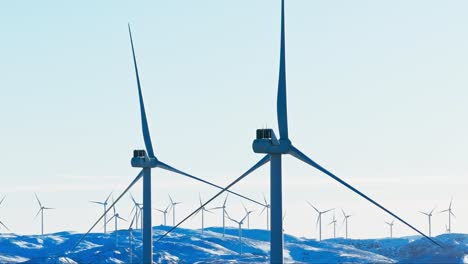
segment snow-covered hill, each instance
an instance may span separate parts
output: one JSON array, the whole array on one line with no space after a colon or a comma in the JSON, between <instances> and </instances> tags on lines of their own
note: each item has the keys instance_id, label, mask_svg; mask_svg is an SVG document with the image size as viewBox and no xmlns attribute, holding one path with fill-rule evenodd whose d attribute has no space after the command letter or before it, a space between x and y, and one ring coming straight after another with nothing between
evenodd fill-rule
<instances>
[{"instance_id":1,"label":"snow-covered hill","mask_svg":"<svg viewBox=\"0 0 468 264\"><path fill-rule=\"evenodd\" d=\"M445 247L441 248L424 239L417 237L386 239L347 240L343 239L331 239L320 242L314 240L285 235L285 254L287 262L302 263L467 263L468 257L468 235L462 234L445 234L435 238ZM139 263L141 259L141 234L138 230L133 232L134 238L130 255L129 231L121 230L110 234L94 233L89 235L77 248L72 249L82 234L68 232L64 232L40 236L23 236L12 234L0 234L0 263ZM243 230L243 237L242 250L237 234L238 230L230 228L226 230L226 236L222 237L222 228L207 228L202 236L201 231L179 228L162 240L154 243L154 260L158 263L267 263L269 252L269 232L262 230ZM160 226L154 228L155 239L163 233L170 227Z\"/></svg>"}]
</instances>

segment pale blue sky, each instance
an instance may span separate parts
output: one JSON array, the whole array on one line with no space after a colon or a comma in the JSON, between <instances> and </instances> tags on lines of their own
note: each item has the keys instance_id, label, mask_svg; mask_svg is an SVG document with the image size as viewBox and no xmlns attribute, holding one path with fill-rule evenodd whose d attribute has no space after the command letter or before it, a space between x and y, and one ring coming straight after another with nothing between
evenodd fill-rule
<instances>
[{"instance_id":1,"label":"pale blue sky","mask_svg":"<svg viewBox=\"0 0 468 264\"><path fill-rule=\"evenodd\" d=\"M110 190L119 192L136 176L137 170L130 166L131 150L143 147L136 89L126 22L131 23L155 151L160 159L178 168L223 185L243 172L261 158L250 149L256 127L276 126L275 105L279 55L279 0L197 1L80 1L75 3L59 1L9 1L0 5L0 66L1 174L0 194L8 196L0 210L0 219L16 233L38 233L40 226L33 218L38 209L34 197L35 190L46 205L59 208L46 214L46 231L85 230L102 210L86 201L105 198ZM454 232L468 232L467 164L468 66L468 1L323 1L287 0L286 5L286 32L289 125L292 142L312 158L426 231L426 219L417 210L444 209L454 196ZM285 230L293 234L316 237L315 214L306 206L305 199L323 208L343 208L356 216L349 222L352 237L383 237L389 232L382 221L392 219L317 171L287 157L284 164ZM184 203L178 208L179 218L193 209L199 192L207 198L214 190L169 173L157 171L153 183L153 204L161 207L166 205L168 191ZM266 167L245 180L236 190L260 200L262 192L268 193L268 171ZM433 230L438 234L444 230L446 215L435 215ZM229 203L233 216L242 214L240 201L234 198ZM393 234L400 236L414 233L397 223ZM251 219L253 227L264 227L265 218L256 215ZM118 206L124 216L130 212L129 198ZM208 225L221 225L219 214L207 218ZM185 227L199 227L199 218L187 223ZM154 214L154 224L160 224L160 215ZM332 231L327 225L324 237L330 236ZM140 186L135 186L134 195L140 195Z\"/></svg>"}]
</instances>

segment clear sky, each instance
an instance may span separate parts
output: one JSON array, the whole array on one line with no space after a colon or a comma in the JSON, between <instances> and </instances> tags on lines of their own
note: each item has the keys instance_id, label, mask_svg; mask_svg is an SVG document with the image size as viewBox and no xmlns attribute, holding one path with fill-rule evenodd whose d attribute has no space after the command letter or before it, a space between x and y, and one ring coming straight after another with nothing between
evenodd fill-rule
<instances>
[{"instance_id":1,"label":"clear sky","mask_svg":"<svg viewBox=\"0 0 468 264\"><path fill-rule=\"evenodd\" d=\"M136 86L126 23L131 22L154 148L159 159L182 170L223 185L240 175L260 158L250 147L257 128L271 126L277 128L275 106L279 58L280 0L198 1L9 1L2 3L0 10L0 73L0 136L0 195L7 196L0 210L0 218L13 232L27 234L40 232L40 221L33 219L38 209L34 196L36 191L44 204L58 209L46 212L45 232L68 230L85 231L101 212L101 208L88 202L105 198L111 190L118 194L139 172L129 164L133 149L143 147ZM468 174L468 73L468 1L330 1L286 0L286 31L289 133L294 144L318 162L426 232L428 220L418 210L445 210L452 196L454 212L453 232L468 232ZM283 166L285 231L300 236L317 237L316 216L305 200L323 209L336 208L337 221L342 222L341 208L354 215L350 220L350 237L383 237L389 235L385 222L392 218L324 175L291 157L285 157ZM169 193L182 204L177 209L179 219L195 208L199 192L205 199L216 191L178 175L158 170L153 173L153 204L157 207L167 206ZM243 181L235 190L259 200L269 191L268 165ZM265 228L265 216L258 215L261 208L247 202L246 207L256 210L251 219L251 227ZM243 210L239 199L232 197L228 202L230 215L241 217ZM443 233L447 215L434 214L433 233ZM125 218L129 218L131 203L127 196L117 208ZM216 212L205 220L209 226L221 226L221 213ZM415 234L398 222L393 233L398 236ZM332 235L330 214L324 217L324 238ZM196 218L183 225L192 228L200 227L200 219ZM131 191L141 200L140 183ZM163 219L155 211L153 223L157 226ZM343 236L344 228L339 224L338 235Z\"/></svg>"}]
</instances>

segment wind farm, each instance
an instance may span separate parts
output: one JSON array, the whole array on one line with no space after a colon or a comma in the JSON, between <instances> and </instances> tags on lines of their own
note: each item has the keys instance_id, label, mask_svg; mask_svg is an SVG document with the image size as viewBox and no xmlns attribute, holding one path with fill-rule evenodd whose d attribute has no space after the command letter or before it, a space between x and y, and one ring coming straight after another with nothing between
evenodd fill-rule
<instances>
[{"instance_id":1,"label":"wind farm","mask_svg":"<svg viewBox=\"0 0 468 264\"><path fill-rule=\"evenodd\" d=\"M462 46L465 34L456 19L468 22L461 6L442 9L442 3L425 3L431 8L422 13L414 2L394 11L380 2L352 11L325 3L279 0L273 2L203 3L193 4L184 0L184 10L174 4L146 3L139 6L118 4L106 10L96 5L105 24L97 23L91 14L88 23L64 10L62 19L49 13L50 20L37 20L38 34L24 34L33 25L26 18L24 27L12 16L12 29L6 29L5 55L9 73L0 83L13 88L5 92L2 115L4 121L3 183L0 190L0 263L337 263L468 263L466 188L465 135L468 129L461 121L467 113L465 87L468 83L462 70L468 59L468 53ZM447 30L435 31L434 10L450 10L452 19L438 20ZM32 157L28 167L21 162L23 156ZM403 18L405 26L392 22L397 17ZM79 15L89 12L73 7Z\"/></svg>"}]
</instances>

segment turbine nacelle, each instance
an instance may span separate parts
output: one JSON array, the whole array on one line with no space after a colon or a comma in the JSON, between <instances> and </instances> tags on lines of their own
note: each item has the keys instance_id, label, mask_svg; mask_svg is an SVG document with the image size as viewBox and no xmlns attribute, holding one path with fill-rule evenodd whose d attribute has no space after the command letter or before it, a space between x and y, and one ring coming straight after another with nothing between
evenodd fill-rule
<instances>
[{"instance_id":1,"label":"turbine nacelle","mask_svg":"<svg viewBox=\"0 0 468 264\"><path fill-rule=\"evenodd\" d=\"M148 157L145 150L134 150L133 153L133 158L131 159L131 163L132 167L147 168L153 168L157 167L158 162L157 158L153 157Z\"/></svg>"},{"instance_id":2,"label":"turbine nacelle","mask_svg":"<svg viewBox=\"0 0 468 264\"><path fill-rule=\"evenodd\" d=\"M256 134L256 138L253 142L252 146L255 153L278 154L286 154L290 152L291 142L289 139L277 139L273 129L257 129Z\"/></svg>"}]
</instances>

